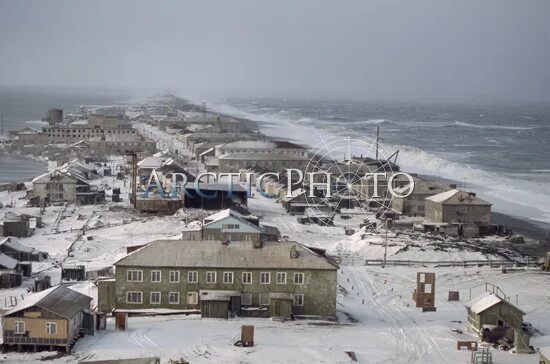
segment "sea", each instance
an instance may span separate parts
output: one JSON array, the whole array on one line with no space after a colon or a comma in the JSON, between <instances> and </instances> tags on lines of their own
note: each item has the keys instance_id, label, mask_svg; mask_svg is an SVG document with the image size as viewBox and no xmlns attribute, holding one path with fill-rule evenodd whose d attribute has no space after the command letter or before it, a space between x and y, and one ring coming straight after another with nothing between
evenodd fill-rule
<instances>
[{"instance_id":1,"label":"sea","mask_svg":"<svg viewBox=\"0 0 550 364\"><path fill-rule=\"evenodd\" d=\"M374 138L378 126L381 144L389 151L399 150L397 162L404 171L450 180L493 203L493 210L514 216L519 216L540 221L545 225L550 222L550 104L504 103L388 102L364 100L307 100L257 97L253 98L220 98L207 100L207 106L218 112L257 121L262 132L273 137L286 139L312 146L318 145L322 138Z\"/></svg>"},{"instance_id":2,"label":"sea","mask_svg":"<svg viewBox=\"0 0 550 364\"><path fill-rule=\"evenodd\" d=\"M48 110L52 108L62 108L66 113L77 110L82 105L111 105L128 100L129 96L123 92L96 90L79 88L57 87L15 86L0 85L0 116L3 120L4 136L11 130L15 130L27 127L38 129L48 124L40 120L46 116ZM25 182L46 171L47 165L35 159L4 154L0 153L0 182Z\"/></svg>"}]
</instances>

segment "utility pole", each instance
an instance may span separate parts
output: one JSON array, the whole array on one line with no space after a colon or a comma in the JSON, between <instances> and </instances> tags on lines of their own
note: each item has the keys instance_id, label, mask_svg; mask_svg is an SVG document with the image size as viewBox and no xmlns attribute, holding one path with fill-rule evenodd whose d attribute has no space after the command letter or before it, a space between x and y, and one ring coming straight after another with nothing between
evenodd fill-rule
<instances>
[{"instance_id":1,"label":"utility pole","mask_svg":"<svg viewBox=\"0 0 550 364\"><path fill-rule=\"evenodd\" d=\"M4 135L4 119L3 115L4 114L0 115L0 128L1 132L0 135Z\"/></svg>"}]
</instances>

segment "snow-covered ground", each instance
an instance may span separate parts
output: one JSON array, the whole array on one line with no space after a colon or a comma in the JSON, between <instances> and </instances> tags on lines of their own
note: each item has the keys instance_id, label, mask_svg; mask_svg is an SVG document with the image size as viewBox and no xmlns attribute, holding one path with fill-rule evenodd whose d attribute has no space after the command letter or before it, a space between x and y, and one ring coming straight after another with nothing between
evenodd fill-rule
<instances>
[{"instance_id":1,"label":"snow-covered ground","mask_svg":"<svg viewBox=\"0 0 550 364\"><path fill-rule=\"evenodd\" d=\"M351 363L345 351L354 351L359 363L467 363L470 352L456 350L456 341L474 339L474 334L467 330L465 303L469 300L470 288L486 281L496 284L516 303L527 313L525 320L543 332L550 332L550 287L547 283L550 275L535 271L505 274L496 269L452 268L431 269L436 273L436 312L424 313L415 307L410 297L415 284L416 270L404 267L388 268L357 266L342 266L339 277L338 312L340 323L313 321L274 322L268 319L234 319L230 320L202 319L197 316L130 317L126 332L115 331L113 320L109 320L107 330L79 340L71 356L56 360L53 362L72 362L86 358L90 360L158 356L165 361L182 357L193 363ZM522 363L538 363L536 354L519 355L492 349L494 363L503 364ZM255 347L242 348L231 345L243 324L255 325ZM49 354L21 354L11 353L3 356L6 363L15 363ZM448 302L446 298L448 290L460 290L460 302ZM482 287L472 290L473 297L483 293ZM540 336L533 341L549 338ZM85 292L84 284L80 291Z\"/></svg>"}]
</instances>

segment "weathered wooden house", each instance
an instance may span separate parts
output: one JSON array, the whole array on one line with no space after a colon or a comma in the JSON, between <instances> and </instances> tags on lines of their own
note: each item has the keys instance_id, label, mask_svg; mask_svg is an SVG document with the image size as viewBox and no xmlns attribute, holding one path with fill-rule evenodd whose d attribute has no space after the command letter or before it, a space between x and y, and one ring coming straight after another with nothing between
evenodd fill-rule
<instances>
[{"instance_id":1,"label":"weathered wooden house","mask_svg":"<svg viewBox=\"0 0 550 364\"><path fill-rule=\"evenodd\" d=\"M35 261L42 261L43 259L47 259L49 253L41 251L34 248L26 246L15 241L9 238L5 238L0 240L0 252L4 254L9 256L18 261L26 261L30 262Z\"/></svg>"},{"instance_id":2,"label":"weathered wooden house","mask_svg":"<svg viewBox=\"0 0 550 364\"><path fill-rule=\"evenodd\" d=\"M54 348L70 351L71 347L78 338L82 331L86 329L83 323L90 320L85 316L89 316L89 305L92 298L77 292L64 285L60 285L28 296L16 306L6 312L2 319L4 348L20 350L24 347L31 348L35 351L45 349L50 350Z\"/></svg>"},{"instance_id":3,"label":"weathered wooden house","mask_svg":"<svg viewBox=\"0 0 550 364\"><path fill-rule=\"evenodd\" d=\"M20 238L27 237L31 235L30 221L30 216L26 215L19 215L12 212L6 212L0 222L1 222L2 231L0 232L0 236L6 237L11 236Z\"/></svg>"},{"instance_id":4,"label":"weathered wooden house","mask_svg":"<svg viewBox=\"0 0 550 364\"><path fill-rule=\"evenodd\" d=\"M415 180L415 185L413 191L409 196L404 198L394 197L391 202L392 209L403 215L410 216L425 216L425 198L450 190L451 188L437 182L425 181L417 179L419 180ZM409 186L395 188L395 191L400 194L404 194L408 192Z\"/></svg>"},{"instance_id":5,"label":"weathered wooden house","mask_svg":"<svg viewBox=\"0 0 550 364\"><path fill-rule=\"evenodd\" d=\"M522 330L524 312L506 300L492 293L488 292L473 300L466 305L468 316L468 322L471 328L480 334L486 326L503 326L505 325L517 330Z\"/></svg>"},{"instance_id":6,"label":"weathered wooden house","mask_svg":"<svg viewBox=\"0 0 550 364\"><path fill-rule=\"evenodd\" d=\"M230 312L237 314L273 316L309 315L334 317L336 313L336 283L338 265L324 255L322 251L310 249L296 242L267 242L255 247L252 242L236 242L159 240L151 243L116 262L115 280L99 281L99 310L106 313L115 310L143 310L159 308L181 310L208 308L209 312L222 312L229 301ZM208 291L210 296L218 298L215 303L201 304L201 291Z\"/></svg>"},{"instance_id":7,"label":"weathered wooden house","mask_svg":"<svg viewBox=\"0 0 550 364\"><path fill-rule=\"evenodd\" d=\"M458 235L469 237L475 237L479 235L479 227L489 225L491 214L491 203L490 203L479 198L473 193L453 189L433 196L425 198L426 206L425 219L430 223L441 224L442 226L449 225L454 225L458 227Z\"/></svg>"}]
</instances>

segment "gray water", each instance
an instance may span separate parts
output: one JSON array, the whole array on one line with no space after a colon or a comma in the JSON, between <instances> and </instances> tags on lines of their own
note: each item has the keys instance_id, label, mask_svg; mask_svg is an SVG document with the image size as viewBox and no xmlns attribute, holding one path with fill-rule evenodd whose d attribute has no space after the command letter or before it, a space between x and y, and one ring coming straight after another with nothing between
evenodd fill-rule
<instances>
[{"instance_id":1,"label":"gray water","mask_svg":"<svg viewBox=\"0 0 550 364\"><path fill-rule=\"evenodd\" d=\"M22 182L30 180L36 176L46 172L47 164L29 158L9 156L0 156L0 182Z\"/></svg>"},{"instance_id":2,"label":"gray water","mask_svg":"<svg viewBox=\"0 0 550 364\"><path fill-rule=\"evenodd\" d=\"M495 210L518 216L550 221L550 105L536 104L414 103L402 103L362 101L293 100L258 98L242 99L221 99L210 101L209 106L217 111L258 121L263 132L269 135L293 140L312 146L318 144L321 136L336 136L360 138L365 136L374 137L378 126L383 144L391 151L400 150L398 162L405 171L438 176L457 181L494 203Z\"/></svg>"}]
</instances>

